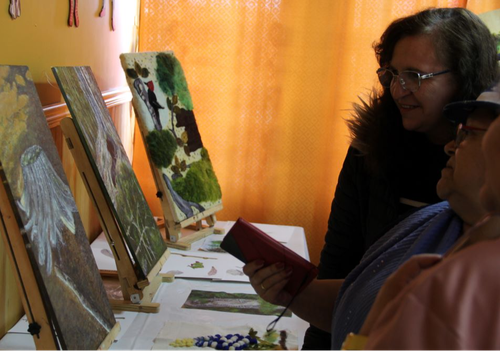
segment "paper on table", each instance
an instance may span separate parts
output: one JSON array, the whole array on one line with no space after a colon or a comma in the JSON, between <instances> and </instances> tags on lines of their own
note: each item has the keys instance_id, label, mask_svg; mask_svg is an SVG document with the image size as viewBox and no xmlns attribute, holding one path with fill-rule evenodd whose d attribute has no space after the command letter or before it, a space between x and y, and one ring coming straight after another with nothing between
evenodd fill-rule
<instances>
[{"instance_id":1,"label":"paper on table","mask_svg":"<svg viewBox=\"0 0 500 351\"><path fill-rule=\"evenodd\" d=\"M109 244L103 232L91 243L91 248L99 270L115 271L117 270L115 260L110 248Z\"/></svg>"},{"instance_id":2,"label":"paper on table","mask_svg":"<svg viewBox=\"0 0 500 351\"><path fill-rule=\"evenodd\" d=\"M11 333L24 333L29 334L28 330L29 326L29 325L26 314L8 331Z\"/></svg>"},{"instance_id":3,"label":"paper on table","mask_svg":"<svg viewBox=\"0 0 500 351\"><path fill-rule=\"evenodd\" d=\"M227 253L218 253L198 251L187 251L172 249L169 257L161 269L161 273L173 273L178 278L190 278L242 282L249 282L248 277L242 273L242 263ZM116 264L109 245L105 236L102 234L91 243L91 248L97 263L98 268L102 270L117 271ZM190 267L198 261L203 265L203 268L192 268L201 266L198 264ZM220 237L216 235L216 239Z\"/></svg>"},{"instance_id":4,"label":"paper on table","mask_svg":"<svg viewBox=\"0 0 500 351\"><path fill-rule=\"evenodd\" d=\"M168 273L173 274L177 277L207 279L215 279L222 278L222 272L219 271L220 262L218 265L218 257L212 253L206 252L197 252L185 251L181 252L172 250L171 254L161 269L161 273Z\"/></svg>"},{"instance_id":5,"label":"paper on table","mask_svg":"<svg viewBox=\"0 0 500 351\"><path fill-rule=\"evenodd\" d=\"M170 256L164 264L160 273L169 273L173 274L178 278L189 278L249 282L249 278L242 273L242 263L230 255L210 252L196 251L188 251L172 250Z\"/></svg>"},{"instance_id":6,"label":"paper on table","mask_svg":"<svg viewBox=\"0 0 500 351\"><path fill-rule=\"evenodd\" d=\"M113 311L116 321L120 323L120 332L115 336L115 340L119 340L125 333L129 326L131 326L133 321L137 314L138 313L126 311ZM12 334L25 334L29 335L28 329L29 325L26 315L24 315L8 332L7 334L11 333ZM33 342L33 349L35 349L35 345ZM32 338L30 334L30 340Z\"/></svg>"}]
</instances>

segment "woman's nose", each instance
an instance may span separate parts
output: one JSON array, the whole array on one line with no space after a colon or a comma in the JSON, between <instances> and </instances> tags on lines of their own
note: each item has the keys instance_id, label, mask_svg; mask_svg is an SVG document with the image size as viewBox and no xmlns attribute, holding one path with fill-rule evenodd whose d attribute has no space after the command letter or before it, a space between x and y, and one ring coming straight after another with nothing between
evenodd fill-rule
<instances>
[{"instance_id":1,"label":"woman's nose","mask_svg":"<svg viewBox=\"0 0 500 351\"><path fill-rule=\"evenodd\" d=\"M404 89L403 86L404 83L402 83L399 77L394 77L391 83L391 87L390 88L391 94L394 100L397 100L411 93L408 89Z\"/></svg>"}]
</instances>

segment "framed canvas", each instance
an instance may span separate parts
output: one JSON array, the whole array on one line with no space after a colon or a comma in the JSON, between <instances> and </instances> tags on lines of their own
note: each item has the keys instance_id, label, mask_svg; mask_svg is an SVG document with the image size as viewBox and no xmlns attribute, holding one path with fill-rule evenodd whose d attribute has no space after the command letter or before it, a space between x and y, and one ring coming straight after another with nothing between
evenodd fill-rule
<instances>
[{"instance_id":1,"label":"framed canvas","mask_svg":"<svg viewBox=\"0 0 500 351\"><path fill-rule=\"evenodd\" d=\"M114 217L127 244L128 249L136 265L140 275L145 279L168 250L165 244L154 218L149 208L106 106L90 67L54 67L53 71L73 119L74 123L98 181L107 203L113 213Z\"/></svg>"},{"instance_id":2,"label":"framed canvas","mask_svg":"<svg viewBox=\"0 0 500 351\"><path fill-rule=\"evenodd\" d=\"M38 96L28 68L24 66L0 66L0 139L2 143L0 150L0 175L3 184L1 202L2 231L7 239L9 251L20 282L19 286L27 290L30 282L23 281L23 270L28 269L32 272L36 282L35 287L39 289L48 320L47 325L53 326L53 336L57 340L56 346L65 349L97 349L115 326L116 322L108 300L80 218ZM16 254L27 255L29 264L22 266L21 261L16 259ZM26 252L15 251L14 240L22 240L20 247ZM30 310L40 307L24 301L25 311L29 306ZM12 235L12 222L22 239ZM23 296L28 297L31 291L19 290Z\"/></svg>"},{"instance_id":3,"label":"framed canvas","mask_svg":"<svg viewBox=\"0 0 500 351\"><path fill-rule=\"evenodd\" d=\"M160 196L167 227L172 228L176 226L183 228L222 209L222 193L207 150L203 144L194 114L193 104L183 70L179 62L172 52L144 52L123 54L120 57L133 98L132 100L141 132Z\"/></svg>"}]
</instances>

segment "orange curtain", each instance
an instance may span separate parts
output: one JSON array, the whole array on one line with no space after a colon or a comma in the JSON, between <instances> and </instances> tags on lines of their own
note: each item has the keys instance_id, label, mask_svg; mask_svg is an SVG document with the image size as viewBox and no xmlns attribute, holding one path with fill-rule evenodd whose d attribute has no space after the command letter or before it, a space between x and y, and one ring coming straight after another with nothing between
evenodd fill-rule
<instances>
[{"instance_id":1,"label":"orange curtain","mask_svg":"<svg viewBox=\"0 0 500 351\"><path fill-rule=\"evenodd\" d=\"M312 263L318 263L338 175L349 143L348 133L344 120L349 116L351 103L358 100L357 96L366 94L375 83L377 64L371 46L392 20L428 7L444 7L467 6L466 0L355 0L351 1L313 0L197 0L177 1L143 0L141 4L139 51L173 50L183 66L193 100L195 113L203 141L209 152L223 192L223 210L217 213L218 220L234 220L241 216L253 222L300 226L305 228ZM161 215L161 209L154 197L155 190L141 143L136 143L134 165L155 215ZM499 1L479 1L482 11L498 7Z\"/></svg>"},{"instance_id":2,"label":"orange curtain","mask_svg":"<svg viewBox=\"0 0 500 351\"><path fill-rule=\"evenodd\" d=\"M466 8L477 14L481 14L485 12L493 10L500 9L500 1L496 0L467 0L463 2L467 3L466 4Z\"/></svg>"}]
</instances>

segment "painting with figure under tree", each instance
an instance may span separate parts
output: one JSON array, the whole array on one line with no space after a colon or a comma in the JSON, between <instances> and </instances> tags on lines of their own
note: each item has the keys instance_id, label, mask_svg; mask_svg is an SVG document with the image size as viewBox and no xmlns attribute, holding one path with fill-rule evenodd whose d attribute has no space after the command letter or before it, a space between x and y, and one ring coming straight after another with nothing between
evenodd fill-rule
<instances>
[{"instance_id":1,"label":"painting with figure under tree","mask_svg":"<svg viewBox=\"0 0 500 351\"><path fill-rule=\"evenodd\" d=\"M144 278L148 275L155 266L167 249L156 222L147 203L104 101L90 67L54 67L53 71L75 123L76 128L89 158L104 195L108 202L133 258Z\"/></svg>"},{"instance_id":2,"label":"painting with figure under tree","mask_svg":"<svg viewBox=\"0 0 500 351\"><path fill-rule=\"evenodd\" d=\"M133 103L150 162L161 176L160 191L167 196L172 218L177 224L200 213L211 214L222 208L222 196L220 187L207 151L202 142L193 111L193 104L183 70L179 62L172 52L123 53L120 57L133 97Z\"/></svg>"},{"instance_id":3,"label":"painting with figure under tree","mask_svg":"<svg viewBox=\"0 0 500 351\"><path fill-rule=\"evenodd\" d=\"M9 197L26 245L42 296L45 296L45 309L54 326L61 347L65 349L97 349L116 323L72 195L55 145L33 82L27 66L0 66L0 139L3 145L0 149L1 177Z\"/></svg>"}]
</instances>

